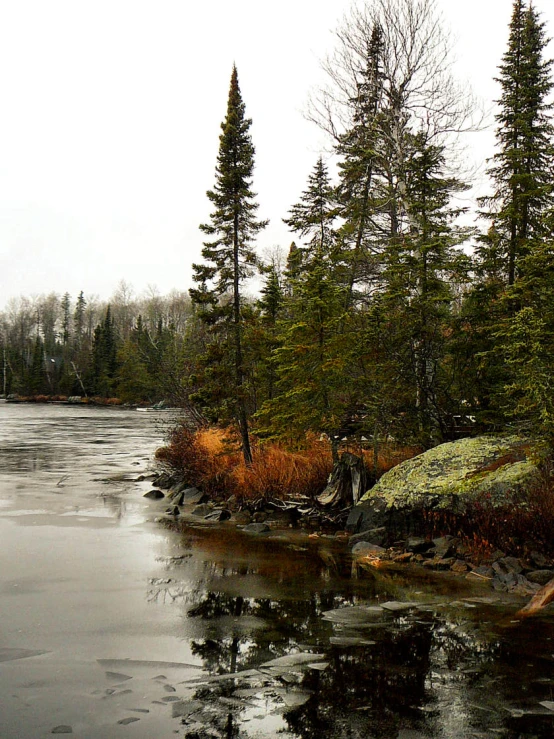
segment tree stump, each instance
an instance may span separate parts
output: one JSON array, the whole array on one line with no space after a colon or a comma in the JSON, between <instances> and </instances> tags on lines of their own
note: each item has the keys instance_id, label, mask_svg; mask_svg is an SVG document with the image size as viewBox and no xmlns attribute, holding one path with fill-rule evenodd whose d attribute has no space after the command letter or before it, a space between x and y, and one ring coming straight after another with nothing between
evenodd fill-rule
<instances>
[{"instance_id":1,"label":"tree stump","mask_svg":"<svg viewBox=\"0 0 554 739\"><path fill-rule=\"evenodd\" d=\"M316 499L321 506L328 507L343 507L356 505L366 490L366 472L362 458L345 451L334 466L326 488Z\"/></svg>"}]
</instances>

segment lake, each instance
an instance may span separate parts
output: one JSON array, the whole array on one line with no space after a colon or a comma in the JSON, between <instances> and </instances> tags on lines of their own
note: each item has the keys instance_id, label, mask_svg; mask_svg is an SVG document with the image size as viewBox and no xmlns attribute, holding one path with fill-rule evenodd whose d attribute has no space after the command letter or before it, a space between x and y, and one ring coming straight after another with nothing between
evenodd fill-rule
<instances>
[{"instance_id":1,"label":"lake","mask_svg":"<svg viewBox=\"0 0 554 739\"><path fill-rule=\"evenodd\" d=\"M552 737L554 733L554 608L550 605L541 616L519 624L513 616L524 601L491 591L488 584L446 574L429 574L413 568L364 571L352 566L346 546L332 537L310 538L297 530L276 531L263 537L246 536L230 524L197 523L178 533L156 522L166 505L142 497L152 486L136 479L151 472L153 452L162 443L168 416L118 409L0 403L0 739L35 739L65 733L88 739L190 737L373 738L390 739L497 737Z\"/></svg>"}]
</instances>

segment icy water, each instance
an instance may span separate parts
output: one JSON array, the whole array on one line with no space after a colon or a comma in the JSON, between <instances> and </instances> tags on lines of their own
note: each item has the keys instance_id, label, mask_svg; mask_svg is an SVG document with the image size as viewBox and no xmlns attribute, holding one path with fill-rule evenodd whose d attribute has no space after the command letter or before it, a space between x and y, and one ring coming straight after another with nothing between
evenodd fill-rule
<instances>
[{"instance_id":1,"label":"icy water","mask_svg":"<svg viewBox=\"0 0 554 739\"><path fill-rule=\"evenodd\" d=\"M165 505L142 498L151 485L135 478L148 472L153 452L162 440L163 428L152 415L117 409L0 404L0 739L36 739L64 733L87 739L190 737L378 738L387 739L498 737L554 737L554 609L520 624L513 617L523 601L502 599L485 585L443 575L429 576L414 570L377 570L373 573L354 568L343 545L329 538L312 539L293 531L276 531L265 537L248 537L229 525L194 524L183 534L166 530L154 521Z\"/></svg>"}]
</instances>

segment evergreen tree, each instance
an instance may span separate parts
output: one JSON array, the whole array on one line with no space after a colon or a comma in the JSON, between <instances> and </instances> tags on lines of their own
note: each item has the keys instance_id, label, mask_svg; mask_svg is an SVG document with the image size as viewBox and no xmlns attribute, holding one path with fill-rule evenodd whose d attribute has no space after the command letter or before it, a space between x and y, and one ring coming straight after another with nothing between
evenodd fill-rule
<instances>
[{"instance_id":1,"label":"evergreen tree","mask_svg":"<svg viewBox=\"0 0 554 739\"><path fill-rule=\"evenodd\" d=\"M239 86L237 70L233 66L225 120L221 125L220 143L216 171L216 182L213 190L208 191L207 196L214 206L210 223L201 225L200 229L214 240L204 243L202 255L206 263L193 265L193 279L200 287L189 290L192 300L199 308L201 317L212 326L214 333L225 333L229 338L228 348L233 350L232 368L234 392L229 404L240 431L244 459L247 464L251 464L252 456L249 437L248 406L246 396L246 369L244 364L243 339L244 327L241 296L244 280L252 275L257 260L253 247L254 238L268 223L256 219L257 206L252 186L255 152L250 133L251 120L245 117L245 107ZM213 365L213 351L217 348L212 346L207 353L206 362ZM223 347L220 336L215 340Z\"/></svg>"},{"instance_id":2,"label":"evergreen tree","mask_svg":"<svg viewBox=\"0 0 554 739\"><path fill-rule=\"evenodd\" d=\"M522 260L532 247L532 241L552 235L552 225L548 215L553 203L554 152L553 143L554 130L551 120L548 98L552 89L551 70L552 61L543 59L547 41L545 28L532 4L526 7L524 0L515 0L510 26L508 49L504 55L497 80L501 86L500 110L496 117L498 150L492 159L489 171L494 187L493 195L482 200L484 215L492 220L497 241L483 240L480 253L485 266L500 253L504 261L504 281L512 286L521 274Z\"/></svg>"},{"instance_id":3,"label":"evergreen tree","mask_svg":"<svg viewBox=\"0 0 554 739\"><path fill-rule=\"evenodd\" d=\"M309 240L302 252L304 266L316 260L329 260L335 246L336 237L333 227L333 222L337 216L337 208L335 200L335 191L331 184L327 168L323 160L320 156L313 170L309 177L307 189L302 193L299 203L292 206L288 217L284 221L292 231Z\"/></svg>"}]
</instances>

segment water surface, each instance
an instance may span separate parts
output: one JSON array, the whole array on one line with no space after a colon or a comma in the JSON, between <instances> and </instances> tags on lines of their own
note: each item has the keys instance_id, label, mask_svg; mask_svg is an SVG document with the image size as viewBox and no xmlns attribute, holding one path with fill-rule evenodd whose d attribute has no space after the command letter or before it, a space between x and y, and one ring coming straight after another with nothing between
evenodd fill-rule
<instances>
[{"instance_id":1,"label":"water surface","mask_svg":"<svg viewBox=\"0 0 554 739\"><path fill-rule=\"evenodd\" d=\"M549 607L541 617L519 624L512 617L522 601L504 599L481 585L448 576L432 576L413 570L365 572L353 567L342 544L328 538L313 539L288 531L252 539L228 526L196 526L182 534L166 530L154 521L165 505L142 498L151 485L136 478L148 472L153 452L162 440L164 429L152 415L117 409L0 404L0 738L34 739L64 730L87 739L119 737L288 737L292 738L349 737L393 739L491 737L552 737L554 733L554 616Z\"/></svg>"}]
</instances>

